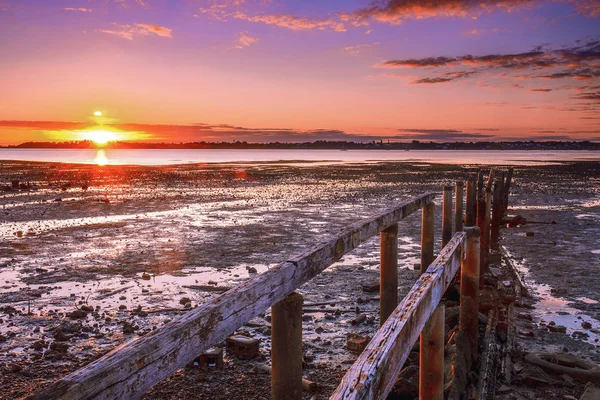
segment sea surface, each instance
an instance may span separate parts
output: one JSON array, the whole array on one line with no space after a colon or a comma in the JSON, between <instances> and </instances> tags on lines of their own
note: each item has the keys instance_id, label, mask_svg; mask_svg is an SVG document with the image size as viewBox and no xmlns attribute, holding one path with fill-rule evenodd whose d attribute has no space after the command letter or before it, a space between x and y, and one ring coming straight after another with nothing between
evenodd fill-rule
<instances>
[{"instance_id":1,"label":"sea surface","mask_svg":"<svg viewBox=\"0 0 600 400\"><path fill-rule=\"evenodd\" d=\"M556 161L600 161L600 151L569 151L477 150L352 150L345 151L335 150L235 149L174 149L164 150L146 149L124 150L58 149L0 149L0 160L10 160L77 163L107 165L168 165L198 163L281 162L338 163L354 163L387 161L424 162L446 164L531 165Z\"/></svg>"}]
</instances>

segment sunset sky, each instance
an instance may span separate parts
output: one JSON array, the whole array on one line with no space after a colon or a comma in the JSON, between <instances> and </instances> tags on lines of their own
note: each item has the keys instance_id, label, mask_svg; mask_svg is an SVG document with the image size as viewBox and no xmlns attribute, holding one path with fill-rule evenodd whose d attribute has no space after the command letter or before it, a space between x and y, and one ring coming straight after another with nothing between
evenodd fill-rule
<instances>
[{"instance_id":1,"label":"sunset sky","mask_svg":"<svg viewBox=\"0 0 600 400\"><path fill-rule=\"evenodd\" d=\"M82 140L99 133L110 140L145 140L173 142L246 140L251 142L376 139L442 141L511 140L600 140L600 0L571 1L487 0L472 1L360 0L228 0L0 0L0 145L34 141Z\"/></svg>"}]
</instances>

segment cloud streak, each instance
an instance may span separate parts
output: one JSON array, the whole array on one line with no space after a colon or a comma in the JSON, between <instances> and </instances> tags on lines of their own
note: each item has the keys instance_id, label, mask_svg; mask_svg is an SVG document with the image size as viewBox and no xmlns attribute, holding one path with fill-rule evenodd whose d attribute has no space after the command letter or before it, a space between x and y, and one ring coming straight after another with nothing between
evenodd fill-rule
<instances>
[{"instance_id":1,"label":"cloud streak","mask_svg":"<svg viewBox=\"0 0 600 400\"><path fill-rule=\"evenodd\" d=\"M154 35L166 38L172 38L172 29L162 26L151 24L136 23L135 25L113 23L113 29L102 29L96 30L99 32L120 37L128 40L132 40L138 37L142 37Z\"/></svg>"}]
</instances>

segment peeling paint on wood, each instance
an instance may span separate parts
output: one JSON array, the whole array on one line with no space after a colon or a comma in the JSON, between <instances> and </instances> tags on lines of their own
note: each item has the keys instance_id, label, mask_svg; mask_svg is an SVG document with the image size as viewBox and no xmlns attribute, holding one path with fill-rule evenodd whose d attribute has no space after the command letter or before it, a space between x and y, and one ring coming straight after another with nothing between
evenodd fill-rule
<instances>
[{"instance_id":1,"label":"peeling paint on wood","mask_svg":"<svg viewBox=\"0 0 600 400\"><path fill-rule=\"evenodd\" d=\"M436 259L419 279L377 333L357 360L347 372L341 383L332 395L329 400L350 400L384 398L388 395L414 344L418 338L426 322L432 315L452 278L460 268L466 237L464 231L455 234L451 240Z\"/></svg>"},{"instance_id":2,"label":"peeling paint on wood","mask_svg":"<svg viewBox=\"0 0 600 400\"><path fill-rule=\"evenodd\" d=\"M281 300L368 239L434 201L435 193L427 193L367 220L350 226L333 237L268 271L253 278L174 320L154 332L121 345L103 357L59 380L41 392L27 398L34 400L137 399L153 386L189 363L200 354L224 339L251 319Z\"/></svg>"}]
</instances>

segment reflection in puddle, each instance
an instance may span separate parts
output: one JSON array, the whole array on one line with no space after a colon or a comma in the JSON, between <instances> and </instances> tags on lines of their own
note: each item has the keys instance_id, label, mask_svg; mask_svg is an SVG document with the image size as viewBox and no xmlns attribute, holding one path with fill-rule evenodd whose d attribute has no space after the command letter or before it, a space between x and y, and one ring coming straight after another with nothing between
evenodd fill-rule
<instances>
[{"instance_id":1,"label":"reflection in puddle","mask_svg":"<svg viewBox=\"0 0 600 400\"><path fill-rule=\"evenodd\" d=\"M576 332L582 332L588 335L587 337L576 334L576 338L580 338L588 343L595 344L600 340L600 331L596 330L591 330L582 328L582 322L588 322L596 327L599 322L590 316L575 308L570 306L573 302L561 297L554 296L551 292L552 288L548 285L535 282L530 276L528 267L526 265L526 259L520 260L516 259L509 251L505 249L507 254L511 259L517 270L527 283L527 286L531 287L538 298L533 315L534 319L541 325L546 325L552 321L557 325L562 325L567 328L567 332L571 337ZM587 304L596 304L599 302L585 297L575 299Z\"/></svg>"}]
</instances>

